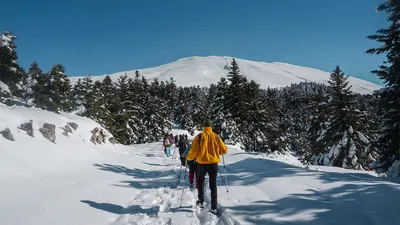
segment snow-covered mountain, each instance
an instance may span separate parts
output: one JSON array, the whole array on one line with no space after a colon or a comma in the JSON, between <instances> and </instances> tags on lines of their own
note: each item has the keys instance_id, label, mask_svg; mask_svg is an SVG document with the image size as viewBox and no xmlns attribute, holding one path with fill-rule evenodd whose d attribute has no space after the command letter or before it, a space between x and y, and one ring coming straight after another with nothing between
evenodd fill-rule
<instances>
[{"instance_id":1,"label":"snow-covered mountain","mask_svg":"<svg viewBox=\"0 0 400 225\"><path fill-rule=\"evenodd\" d=\"M216 56L200 57L195 57L183 58L173 62L152 68L142 69L138 69L142 75L151 81L156 78L162 81L168 80L172 77L178 86L190 86L195 85L204 86L208 86L212 83L217 83L221 77L226 77L232 58L227 56L221 57ZM253 80L259 83L262 88L273 87L284 87L293 83L297 83L307 81L311 82L326 83L329 79L330 73L320 70L307 67L298 66L285 63L274 62L270 63L253 61L235 58L243 75L247 76L248 80ZM349 77L350 84L353 85L352 90L358 93L369 94L376 90L382 88L382 86L360 79L353 77ZM130 77L135 77L135 70L109 74L112 80L116 81L119 76L126 74ZM93 76L93 80L103 79L107 75ZM73 83L80 77L71 77Z\"/></svg>"}]
</instances>

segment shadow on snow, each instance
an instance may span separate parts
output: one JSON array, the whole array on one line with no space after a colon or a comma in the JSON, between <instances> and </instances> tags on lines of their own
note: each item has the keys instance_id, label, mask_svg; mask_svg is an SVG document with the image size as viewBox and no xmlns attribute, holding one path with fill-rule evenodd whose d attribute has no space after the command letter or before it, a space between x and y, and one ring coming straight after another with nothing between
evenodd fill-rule
<instances>
[{"instance_id":1,"label":"shadow on snow","mask_svg":"<svg viewBox=\"0 0 400 225\"><path fill-rule=\"evenodd\" d=\"M242 215L246 221L255 224L296 224L300 225L343 224L361 225L378 224L400 224L400 215L397 211L400 197L400 189L399 180L391 180L384 178L379 178L363 173L347 173L315 171L297 167L277 161L260 158L248 158L237 162L227 165L228 179L230 186L244 186L261 184L269 178L309 176L326 183L341 182L341 186L321 191L308 189L307 193L293 194L275 201L266 201L262 200L253 202L248 205L240 205L226 208L231 210L234 215Z\"/></svg>"},{"instance_id":2,"label":"shadow on snow","mask_svg":"<svg viewBox=\"0 0 400 225\"><path fill-rule=\"evenodd\" d=\"M119 205L117 205L109 203L98 203L93 201L85 200L81 200L82 203L85 203L92 207L96 209L105 211L110 213L122 215L123 214L146 214L150 216L153 215L157 215L159 211L160 206L156 206L149 208L142 208L141 206L137 205L132 205L126 208Z\"/></svg>"}]
</instances>

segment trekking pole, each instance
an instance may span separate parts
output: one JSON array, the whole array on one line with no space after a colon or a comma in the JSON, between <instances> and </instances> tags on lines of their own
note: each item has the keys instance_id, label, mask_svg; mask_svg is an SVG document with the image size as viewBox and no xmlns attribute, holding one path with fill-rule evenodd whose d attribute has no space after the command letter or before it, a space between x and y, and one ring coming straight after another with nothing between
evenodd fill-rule
<instances>
[{"instance_id":1,"label":"trekking pole","mask_svg":"<svg viewBox=\"0 0 400 225\"><path fill-rule=\"evenodd\" d=\"M180 204L180 208L182 207L183 197L184 191L186 184L186 178L187 170L186 168L187 164L187 160L185 160L185 164L184 171L185 169L184 184L182 190L181 200Z\"/></svg>"},{"instance_id":2,"label":"trekking pole","mask_svg":"<svg viewBox=\"0 0 400 225\"><path fill-rule=\"evenodd\" d=\"M224 168L225 178L226 192L228 193L229 192L228 187L227 177L226 172L226 167L224 157L224 155L222 155L223 160L223 164Z\"/></svg>"},{"instance_id":3,"label":"trekking pole","mask_svg":"<svg viewBox=\"0 0 400 225\"><path fill-rule=\"evenodd\" d=\"M180 168L179 173L177 186L179 186L181 178L182 164L180 164Z\"/></svg>"},{"instance_id":4,"label":"trekking pole","mask_svg":"<svg viewBox=\"0 0 400 225\"><path fill-rule=\"evenodd\" d=\"M170 164L172 164L174 157L174 152L176 151L172 151L171 160Z\"/></svg>"},{"instance_id":5,"label":"trekking pole","mask_svg":"<svg viewBox=\"0 0 400 225\"><path fill-rule=\"evenodd\" d=\"M224 183L225 180L220 171L221 170L218 170L220 177Z\"/></svg>"}]
</instances>

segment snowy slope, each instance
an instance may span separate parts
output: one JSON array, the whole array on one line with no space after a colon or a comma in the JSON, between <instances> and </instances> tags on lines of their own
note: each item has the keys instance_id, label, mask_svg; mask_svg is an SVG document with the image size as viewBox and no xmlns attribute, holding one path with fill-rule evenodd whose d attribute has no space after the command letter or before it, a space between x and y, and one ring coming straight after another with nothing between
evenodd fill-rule
<instances>
[{"instance_id":1,"label":"snowy slope","mask_svg":"<svg viewBox=\"0 0 400 225\"><path fill-rule=\"evenodd\" d=\"M304 167L294 156L275 154L249 154L229 145L229 153L225 156L228 186L226 187L222 176L218 176L218 192L221 216L217 217L204 210L199 209L193 205L197 197L197 193L187 188L187 176L183 172L179 183L179 157L176 150L174 157L168 158L163 154L161 143L126 146L108 144L94 145L89 140L90 130L98 124L88 119L68 114L56 114L35 109L28 109L21 107L12 108L0 105L0 130L8 127L14 135L15 142L7 140L0 136L0 224L15 225L25 224L36 225L66 225L77 224L110 225L197 224L221 225L244 224L270 224L323 225L328 224L383 225L400 224L400 216L396 211L400 197L400 181L378 178L366 172L324 167ZM37 128L44 122L51 122L60 127L71 120L80 125L69 137L62 136L58 128L56 143L49 142L38 133ZM31 137L15 127L28 119L34 120L35 137ZM210 193L206 187L206 207L209 207ZM173 130L174 135L184 133L180 130ZM224 174L222 163L219 170Z\"/></svg>"},{"instance_id":2,"label":"snowy slope","mask_svg":"<svg viewBox=\"0 0 400 225\"><path fill-rule=\"evenodd\" d=\"M138 69L142 75L151 80L156 78L163 81L169 80L172 76L178 86L191 86L193 85L208 86L212 83L217 83L221 77L226 77L233 57L226 57L210 56L208 57L192 57L180 59L174 62L152 68L144 69ZM272 62L274 63L259 62L241 59L236 59L242 73L250 80L254 80L261 84L261 88L274 87L284 87L293 83L297 83L306 81L322 83L326 83L329 78L330 73L323 71L311 68L282 63ZM382 87L376 84L360 79L351 76L349 79L351 85L353 85L353 91L360 93L369 94ZM109 75L115 82L119 76L126 74L130 77L135 77L135 70L116 73ZM92 77L95 79L104 79L105 75ZM79 77L71 77L74 83Z\"/></svg>"},{"instance_id":3,"label":"snowy slope","mask_svg":"<svg viewBox=\"0 0 400 225\"><path fill-rule=\"evenodd\" d=\"M58 173L62 171L74 170L74 163L93 161L102 157L99 151L108 150L113 148L112 144L107 142L103 145L96 146L90 141L91 135L91 130L100 125L89 119L69 114L58 114L34 108L16 107L12 107L6 106L0 103L0 132L8 128L16 141L11 141L4 138L0 134L0 180L7 178L15 178L19 177L28 178L34 178L40 176L44 176L50 173ZM48 140L41 134L39 130L45 122L56 126L56 139L54 143ZM20 129L20 125L31 120L33 123L33 131L34 137L29 136L26 132ZM75 122L78 126L77 130L72 130L68 137L62 134L64 131L60 128L65 126L69 122ZM110 138L112 134L107 134Z\"/></svg>"}]
</instances>

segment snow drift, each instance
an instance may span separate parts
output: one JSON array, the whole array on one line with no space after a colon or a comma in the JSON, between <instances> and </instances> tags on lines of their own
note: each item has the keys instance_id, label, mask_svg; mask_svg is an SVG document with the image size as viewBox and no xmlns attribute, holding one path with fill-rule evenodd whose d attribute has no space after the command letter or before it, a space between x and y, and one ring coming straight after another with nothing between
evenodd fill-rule
<instances>
[{"instance_id":1,"label":"snow drift","mask_svg":"<svg viewBox=\"0 0 400 225\"><path fill-rule=\"evenodd\" d=\"M158 80L163 81L169 80L173 78L178 86L191 86L195 85L204 86L208 86L213 83L217 83L221 77L227 77L228 72L232 57L226 57L211 56L207 57L195 57L183 58L170 63L152 68L142 69L138 69L142 75L151 81L157 78ZM270 63L253 61L236 58L242 74L246 76L249 80L253 80L259 83L262 88L267 88L284 87L293 83L308 82L327 83L330 77L330 73L316 69L277 62ZM365 94L372 94L373 91L382 88L381 86L364 80L353 77L349 77L350 85L353 85L352 90L355 92ZM109 74L110 78L115 81L122 75L126 74L131 78L135 77L135 70ZM95 80L104 79L105 75L92 77ZM72 83L76 82L79 77L71 77Z\"/></svg>"}]
</instances>

